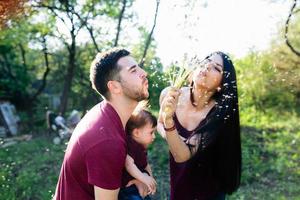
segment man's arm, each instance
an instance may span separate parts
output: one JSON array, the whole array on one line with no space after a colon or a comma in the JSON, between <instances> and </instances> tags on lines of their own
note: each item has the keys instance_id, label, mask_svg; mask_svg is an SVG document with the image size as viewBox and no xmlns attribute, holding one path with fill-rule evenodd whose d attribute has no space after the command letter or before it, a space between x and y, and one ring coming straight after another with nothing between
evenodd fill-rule
<instances>
[{"instance_id":1,"label":"man's arm","mask_svg":"<svg viewBox=\"0 0 300 200\"><path fill-rule=\"evenodd\" d=\"M126 155L126 151L122 147L122 143L114 140L104 140L106 141L93 146L86 152L85 156L85 160L87 168L88 183L94 186L94 191L95 199L104 200L118 200L118 195L119 189L121 186L122 173L124 168Z\"/></svg>"},{"instance_id":2,"label":"man's arm","mask_svg":"<svg viewBox=\"0 0 300 200\"><path fill-rule=\"evenodd\" d=\"M109 190L105 189L95 186L94 185L94 190L95 200L117 200L118 198L119 188L114 190Z\"/></svg>"}]
</instances>

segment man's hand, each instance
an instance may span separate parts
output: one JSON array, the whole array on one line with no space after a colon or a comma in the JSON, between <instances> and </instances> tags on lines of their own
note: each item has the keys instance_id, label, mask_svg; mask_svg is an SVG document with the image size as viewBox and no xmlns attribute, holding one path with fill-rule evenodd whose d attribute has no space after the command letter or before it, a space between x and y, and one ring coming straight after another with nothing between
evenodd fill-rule
<instances>
[{"instance_id":1,"label":"man's hand","mask_svg":"<svg viewBox=\"0 0 300 200\"><path fill-rule=\"evenodd\" d=\"M157 184L154 178L146 174L144 174L143 179L141 181L145 184L147 185L148 189L148 194L153 194L151 195L155 194L156 190L156 186Z\"/></svg>"},{"instance_id":2,"label":"man's hand","mask_svg":"<svg viewBox=\"0 0 300 200\"><path fill-rule=\"evenodd\" d=\"M136 186L141 197L143 197L143 198L148 195L148 188L146 184L145 186L145 184L141 182L136 179L129 181L129 183L125 186L128 187L134 184Z\"/></svg>"}]
</instances>

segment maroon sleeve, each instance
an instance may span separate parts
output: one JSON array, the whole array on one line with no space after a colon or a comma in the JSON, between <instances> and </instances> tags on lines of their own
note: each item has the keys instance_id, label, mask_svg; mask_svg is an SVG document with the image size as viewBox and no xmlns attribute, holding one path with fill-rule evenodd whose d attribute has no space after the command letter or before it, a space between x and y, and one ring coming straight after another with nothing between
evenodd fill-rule
<instances>
[{"instance_id":1,"label":"maroon sleeve","mask_svg":"<svg viewBox=\"0 0 300 200\"><path fill-rule=\"evenodd\" d=\"M103 141L103 142L99 143L87 151L86 156L85 155L87 170L88 182L91 184L104 189L108 189L113 190L121 187L122 173L123 169L125 165L126 151L124 148L122 143L113 140Z\"/></svg>"}]
</instances>

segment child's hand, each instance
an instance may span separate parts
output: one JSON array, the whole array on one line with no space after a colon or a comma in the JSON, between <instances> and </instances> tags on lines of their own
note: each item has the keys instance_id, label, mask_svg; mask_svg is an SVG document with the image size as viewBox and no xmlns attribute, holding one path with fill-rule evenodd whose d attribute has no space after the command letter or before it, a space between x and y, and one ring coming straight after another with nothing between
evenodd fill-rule
<instances>
[{"instance_id":1,"label":"child's hand","mask_svg":"<svg viewBox=\"0 0 300 200\"><path fill-rule=\"evenodd\" d=\"M141 181L145 184L147 185L149 191L148 194L155 194L156 190L156 186L157 184L154 178L148 175L144 174L143 179Z\"/></svg>"}]
</instances>

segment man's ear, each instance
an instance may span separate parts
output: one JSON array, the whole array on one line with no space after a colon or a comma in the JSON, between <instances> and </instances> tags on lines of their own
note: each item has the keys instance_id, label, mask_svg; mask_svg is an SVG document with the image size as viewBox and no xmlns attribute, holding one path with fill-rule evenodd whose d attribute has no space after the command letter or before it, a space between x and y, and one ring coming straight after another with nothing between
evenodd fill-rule
<instances>
[{"instance_id":1,"label":"man's ear","mask_svg":"<svg viewBox=\"0 0 300 200\"><path fill-rule=\"evenodd\" d=\"M121 84L117 81L115 81L111 80L113 81L108 81L107 85L108 89L109 90L111 94L119 94L122 90Z\"/></svg>"}]
</instances>

